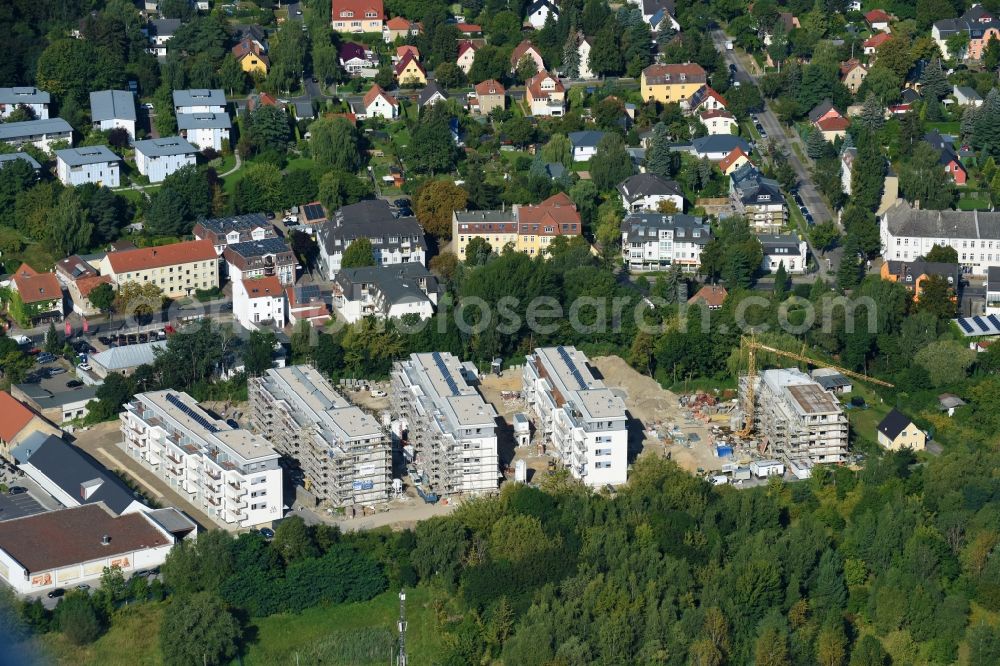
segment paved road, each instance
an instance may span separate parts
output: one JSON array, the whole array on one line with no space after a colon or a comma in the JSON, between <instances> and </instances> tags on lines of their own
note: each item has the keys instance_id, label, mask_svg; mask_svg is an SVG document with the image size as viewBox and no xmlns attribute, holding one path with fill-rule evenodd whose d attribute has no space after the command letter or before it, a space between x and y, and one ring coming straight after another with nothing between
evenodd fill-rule
<instances>
[{"instance_id":1,"label":"paved road","mask_svg":"<svg viewBox=\"0 0 1000 666\"><path fill-rule=\"evenodd\" d=\"M809 166L802 161L792 147L795 143L805 155L805 146L795 131L790 131L791 137L786 132L786 128L767 105L765 100L765 109L756 116L766 131L771 142L784 153L799 179L798 186L800 195L817 223L837 219L818 192L813 182ZM721 29L712 32L712 38L717 50L723 54L727 64L734 64L737 69L736 80L742 83L748 82L756 85L757 79L749 70L744 59L749 57L735 50L727 50L724 45L729 39ZM839 248L822 256L815 249L807 238L810 249L819 267L819 276L826 280L834 279L839 264L841 252ZM789 205L795 205L794 201L790 201Z\"/></svg>"}]
</instances>

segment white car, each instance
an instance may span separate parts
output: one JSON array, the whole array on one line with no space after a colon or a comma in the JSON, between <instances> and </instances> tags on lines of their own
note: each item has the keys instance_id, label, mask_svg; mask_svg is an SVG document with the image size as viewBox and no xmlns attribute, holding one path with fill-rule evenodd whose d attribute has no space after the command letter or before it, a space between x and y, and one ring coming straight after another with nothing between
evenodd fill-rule
<instances>
[{"instance_id":1,"label":"white car","mask_svg":"<svg viewBox=\"0 0 1000 666\"><path fill-rule=\"evenodd\" d=\"M383 390L379 389L372 389L370 392L370 396L373 398L382 398L387 397L387 392Z\"/></svg>"},{"instance_id":2,"label":"white car","mask_svg":"<svg viewBox=\"0 0 1000 666\"><path fill-rule=\"evenodd\" d=\"M76 367L80 370L86 371L90 371L91 370L91 366L87 363L81 363Z\"/></svg>"}]
</instances>

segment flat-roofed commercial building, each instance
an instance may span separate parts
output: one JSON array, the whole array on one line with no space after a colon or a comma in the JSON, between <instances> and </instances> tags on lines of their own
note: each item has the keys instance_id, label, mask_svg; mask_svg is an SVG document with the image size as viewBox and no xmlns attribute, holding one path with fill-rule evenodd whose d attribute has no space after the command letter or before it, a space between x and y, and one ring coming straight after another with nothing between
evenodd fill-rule
<instances>
[{"instance_id":1,"label":"flat-roofed commercial building","mask_svg":"<svg viewBox=\"0 0 1000 666\"><path fill-rule=\"evenodd\" d=\"M480 493L497 490L499 481L496 412L492 405L486 403L473 384L477 374L472 363L463 364L449 352L413 353L408 359L394 363L391 375L391 399L394 413L403 421L403 442L413 446L415 464L432 491L439 494Z\"/></svg>"},{"instance_id":2,"label":"flat-roofed commercial building","mask_svg":"<svg viewBox=\"0 0 1000 666\"><path fill-rule=\"evenodd\" d=\"M226 422L208 415L187 393L165 390L137 394L124 408L120 415L123 446L128 455L138 460L203 512L228 529L268 524L283 517L283 475L278 454L266 439L247 430L234 428Z\"/></svg>"},{"instance_id":3,"label":"flat-roofed commercial building","mask_svg":"<svg viewBox=\"0 0 1000 666\"><path fill-rule=\"evenodd\" d=\"M755 377L755 397L754 418L757 435L772 456L782 457L790 462L795 460L810 463L837 463L845 461L848 451L848 421L837 399L810 376L795 368L765 370ZM740 378L741 400L746 404L749 379L745 376Z\"/></svg>"},{"instance_id":4,"label":"flat-roofed commercial building","mask_svg":"<svg viewBox=\"0 0 1000 666\"><path fill-rule=\"evenodd\" d=\"M119 567L128 578L131 572L161 566L171 549L187 535L194 535L196 526L174 509L164 509L150 514L139 512L117 515L101 503L96 503L37 514L0 522L0 577L19 594L35 594L58 587L66 587L100 579L105 567Z\"/></svg>"},{"instance_id":5,"label":"flat-roofed commercial building","mask_svg":"<svg viewBox=\"0 0 1000 666\"><path fill-rule=\"evenodd\" d=\"M279 452L296 460L303 473L305 489L320 501L326 501L337 507L372 504L387 501L390 492L391 446L387 432L374 417L344 399L316 369L303 365L268 370L264 375L250 379L248 387L252 423L256 431L268 438Z\"/></svg>"},{"instance_id":6,"label":"flat-roofed commercial building","mask_svg":"<svg viewBox=\"0 0 1000 666\"><path fill-rule=\"evenodd\" d=\"M626 407L622 399L611 391L588 367L586 354L571 347L559 346L535 349L526 359L523 374L524 396L540 423L539 428L551 441L558 456L574 477L591 486L618 485L627 481L628 439Z\"/></svg>"}]
</instances>

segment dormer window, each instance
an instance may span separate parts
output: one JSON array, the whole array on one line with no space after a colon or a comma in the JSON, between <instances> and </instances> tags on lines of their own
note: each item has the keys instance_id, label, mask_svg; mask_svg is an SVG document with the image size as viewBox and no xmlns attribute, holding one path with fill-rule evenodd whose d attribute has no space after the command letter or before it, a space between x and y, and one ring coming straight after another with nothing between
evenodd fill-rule
<instances>
[{"instance_id":1,"label":"dormer window","mask_svg":"<svg viewBox=\"0 0 1000 666\"><path fill-rule=\"evenodd\" d=\"M340 16L344 18L353 18L353 11L347 10L341 12Z\"/></svg>"}]
</instances>

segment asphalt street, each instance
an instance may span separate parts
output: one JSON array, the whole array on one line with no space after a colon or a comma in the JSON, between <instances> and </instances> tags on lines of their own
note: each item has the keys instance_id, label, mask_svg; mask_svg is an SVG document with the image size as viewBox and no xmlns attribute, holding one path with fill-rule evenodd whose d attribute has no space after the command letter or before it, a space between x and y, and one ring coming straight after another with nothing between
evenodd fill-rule
<instances>
[{"instance_id":1,"label":"asphalt street","mask_svg":"<svg viewBox=\"0 0 1000 666\"><path fill-rule=\"evenodd\" d=\"M786 133L786 128L767 105L765 100L764 110L756 115L773 145L784 153L798 178L798 191L806 207L811 213L817 224L830 220L839 223L814 185L811 172L792 147L794 142L805 155L805 147L798 135L792 130L790 138ZM735 79L741 83L757 84L757 79L749 70L737 50L727 50L725 45L729 38L722 30L714 30L711 35L717 50L723 54L727 64L735 64L737 71ZM838 248L821 257L807 238L811 252L816 259L819 270L819 276L826 280L834 279L842 251ZM789 205L795 205L794 201L790 201Z\"/></svg>"}]
</instances>

